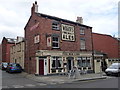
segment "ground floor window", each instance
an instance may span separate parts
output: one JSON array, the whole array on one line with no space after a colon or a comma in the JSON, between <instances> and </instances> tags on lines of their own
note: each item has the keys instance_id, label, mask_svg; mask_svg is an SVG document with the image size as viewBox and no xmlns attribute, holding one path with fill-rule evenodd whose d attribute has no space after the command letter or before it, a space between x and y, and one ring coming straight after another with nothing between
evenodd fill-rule
<instances>
[{"instance_id":1,"label":"ground floor window","mask_svg":"<svg viewBox=\"0 0 120 90\"><path fill-rule=\"evenodd\" d=\"M77 59L77 63L78 67L91 67L91 65L90 58L86 57L78 57Z\"/></svg>"},{"instance_id":2,"label":"ground floor window","mask_svg":"<svg viewBox=\"0 0 120 90\"><path fill-rule=\"evenodd\" d=\"M52 68L52 72L56 72L56 70L57 68L59 73L60 72L63 65L62 61L62 57L53 56L51 60Z\"/></svg>"}]
</instances>

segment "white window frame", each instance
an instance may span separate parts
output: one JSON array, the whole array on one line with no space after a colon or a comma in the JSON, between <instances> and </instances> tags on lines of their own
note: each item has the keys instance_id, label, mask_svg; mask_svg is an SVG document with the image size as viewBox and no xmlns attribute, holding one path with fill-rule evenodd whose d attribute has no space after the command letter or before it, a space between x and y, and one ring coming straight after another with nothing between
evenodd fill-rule
<instances>
[{"instance_id":1,"label":"white window frame","mask_svg":"<svg viewBox=\"0 0 120 90\"><path fill-rule=\"evenodd\" d=\"M85 30L84 29L80 29L80 34L83 35L85 34Z\"/></svg>"},{"instance_id":2,"label":"white window frame","mask_svg":"<svg viewBox=\"0 0 120 90\"><path fill-rule=\"evenodd\" d=\"M57 21L53 21L52 24L52 29L55 30L60 30L59 26L59 22Z\"/></svg>"},{"instance_id":3,"label":"white window frame","mask_svg":"<svg viewBox=\"0 0 120 90\"><path fill-rule=\"evenodd\" d=\"M85 50L86 48L86 42L84 38L81 38L80 41L80 50Z\"/></svg>"},{"instance_id":4,"label":"white window frame","mask_svg":"<svg viewBox=\"0 0 120 90\"><path fill-rule=\"evenodd\" d=\"M80 35L85 35L85 29L86 28L82 27L80 29Z\"/></svg>"},{"instance_id":5,"label":"white window frame","mask_svg":"<svg viewBox=\"0 0 120 90\"><path fill-rule=\"evenodd\" d=\"M59 48L59 38L58 36L52 36L52 48ZM58 38L58 41L53 41L53 38L55 38L53 37ZM54 43L58 44L58 47L53 46L53 42Z\"/></svg>"},{"instance_id":6,"label":"white window frame","mask_svg":"<svg viewBox=\"0 0 120 90\"><path fill-rule=\"evenodd\" d=\"M52 65L54 60L55 62L55 67L52 66L52 68L62 68L63 64L62 66L63 62L62 64L62 57L58 57L54 56L52 58ZM61 66L61 67L58 66L58 62L60 62ZM58 60L58 61L57 62L57 60Z\"/></svg>"}]
</instances>

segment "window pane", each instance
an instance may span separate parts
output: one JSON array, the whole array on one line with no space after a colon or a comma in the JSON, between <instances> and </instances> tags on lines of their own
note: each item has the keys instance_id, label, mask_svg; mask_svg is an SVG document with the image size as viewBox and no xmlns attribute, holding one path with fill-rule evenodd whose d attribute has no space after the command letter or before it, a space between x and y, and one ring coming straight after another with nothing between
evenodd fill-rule
<instances>
[{"instance_id":1,"label":"window pane","mask_svg":"<svg viewBox=\"0 0 120 90\"><path fill-rule=\"evenodd\" d=\"M82 60L82 66L85 67L86 67L86 63L85 60Z\"/></svg>"},{"instance_id":2,"label":"window pane","mask_svg":"<svg viewBox=\"0 0 120 90\"><path fill-rule=\"evenodd\" d=\"M63 58L54 56L53 58L52 56L52 67L56 68L61 67L62 67L62 59Z\"/></svg>"},{"instance_id":3,"label":"window pane","mask_svg":"<svg viewBox=\"0 0 120 90\"><path fill-rule=\"evenodd\" d=\"M58 37L53 37L53 41L58 41Z\"/></svg>"},{"instance_id":4,"label":"window pane","mask_svg":"<svg viewBox=\"0 0 120 90\"><path fill-rule=\"evenodd\" d=\"M52 43L52 47L55 48L59 48L59 37L53 37L52 41L53 39Z\"/></svg>"},{"instance_id":5,"label":"window pane","mask_svg":"<svg viewBox=\"0 0 120 90\"><path fill-rule=\"evenodd\" d=\"M62 65L62 60L58 60L58 67L61 67Z\"/></svg>"},{"instance_id":6,"label":"window pane","mask_svg":"<svg viewBox=\"0 0 120 90\"><path fill-rule=\"evenodd\" d=\"M52 29L55 30L59 30L59 22L57 21L53 21L52 24Z\"/></svg>"},{"instance_id":7,"label":"window pane","mask_svg":"<svg viewBox=\"0 0 120 90\"><path fill-rule=\"evenodd\" d=\"M84 29L81 29L80 32L80 34L85 34Z\"/></svg>"},{"instance_id":8,"label":"window pane","mask_svg":"<svg viewBox=\"0 0 120 90\"><path fill-rule=\"evenodd\" d=\"M78 66L81 67L82 67L82 63L81 60L78 60Z\"/></svg>"},{"instance_id":9,"label":"window pane","mask_svg":"<svg viewBox=\"0 0 120 90\"><path fill-rule=\"evenodd\" d=\"M55 67L55 60L53 60L52 63L52 67Z\"/></svg>"},{"instance_id":10,"label":"window pane","mask_svg":"<svg viewBox=\"0 0 120 90\"><path fill-rule=\"evenodd\" d=\"M85 39L81 39L80 42L80 49L86 49L85 46Z\"/></svg>"},{"instance_id":11,"label":"window pane","mask_svg":"<svg viewBox=\"0 0 120 90\"><path fill-rule=\"evenodd\" d=\"M53 46L54 47L58 47L58 43L53 43L52 47Z\"/></svg>"}]
</instances>

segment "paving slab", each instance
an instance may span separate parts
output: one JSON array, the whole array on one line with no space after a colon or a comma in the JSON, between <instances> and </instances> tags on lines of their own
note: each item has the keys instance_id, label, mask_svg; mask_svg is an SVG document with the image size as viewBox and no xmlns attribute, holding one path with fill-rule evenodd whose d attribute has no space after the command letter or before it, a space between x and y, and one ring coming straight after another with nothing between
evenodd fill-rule
<instances>
[{"instance_id":1,"label":"paving slab","mask_svg":"<svg viewBox=\"0 0 120 90\"><path fill-rule=\"evenodd\" d=\"M33 74L28 74L24 72L23 72L20 74L27 78L31 79L37 82L51 83L67 83L77 81L81 81L92 80L101 79L105 79L108 77L103 74L94 74L96 73L88 74L80 75L80 76L76 78L72 77L69 77L65 75L56 75L48 76L50 75L46 76L48 75L44 76L36 76Z\"/></svg>"}]
</instances>

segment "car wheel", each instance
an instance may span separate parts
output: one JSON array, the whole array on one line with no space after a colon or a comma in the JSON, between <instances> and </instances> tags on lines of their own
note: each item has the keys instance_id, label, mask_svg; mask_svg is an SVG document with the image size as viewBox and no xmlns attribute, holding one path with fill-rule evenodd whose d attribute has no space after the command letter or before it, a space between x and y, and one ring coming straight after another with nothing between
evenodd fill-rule
<instances>
[{"instance_id":1,"label":"car wheel","mask_svg":"<svg viewBox=\"0 0 120 90\"><path fill-rule=\"evenodd\" d=\"M8 70L8 73L12 73L12 72Z\"/></svg>"},{"instance_id":2,"label":"car wheel","mask_svg":"<svg viewBox=\"0 0 120 90\"><path fill-rule=\"evenodd\" d=\"M23 71L18 72L21 73Z\"/></svg>"},{"instance_id":3,"label":"car wheel","mask_svg":"<svg viewBox=\"0 0 120 90\"><path fill-rule=\"evenodd\" d=\"M8 73L10 72L8 71L7 71Z\"/></svg>"}]
</instances>

